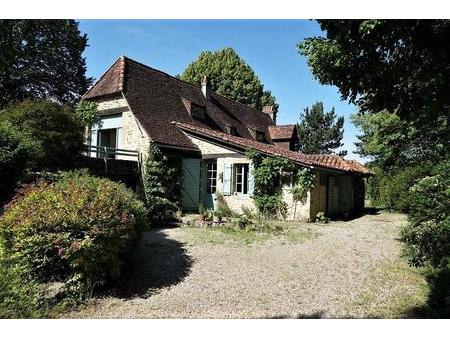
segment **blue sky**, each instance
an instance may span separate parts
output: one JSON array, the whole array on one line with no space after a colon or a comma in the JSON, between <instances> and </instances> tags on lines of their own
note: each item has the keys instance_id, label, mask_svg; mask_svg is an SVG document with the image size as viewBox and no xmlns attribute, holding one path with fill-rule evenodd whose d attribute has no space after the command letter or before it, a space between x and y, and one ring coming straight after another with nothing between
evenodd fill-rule
<instances>
[{"instance_id":1,"label":"blue sky","mask_svg":"<svg viewBox=\"0 0 450 338\"><path fill-rule=\"evenodd\" d=\"M286 124L298 122L300 111L318 101L323 101L326 110L335 107L336 114L345 118L343 148L348 150L348 158L362 160L359 156L352 153L358 131L350 122L349 116L357 111L356 107L341 100L337 88L332 86L323 86L314 78L307 65L304 57L298 54L296 45L306 37L323 35L318 24L314 21L304 20L80 20L80 30L88 35L89 45L85 52L88 76L97 78L122 54L173 75L180 74L203 50L215 50L230 46L252 67L267 89L271 90L280 105L277 124Z\"/></svg>"}]
</instances>

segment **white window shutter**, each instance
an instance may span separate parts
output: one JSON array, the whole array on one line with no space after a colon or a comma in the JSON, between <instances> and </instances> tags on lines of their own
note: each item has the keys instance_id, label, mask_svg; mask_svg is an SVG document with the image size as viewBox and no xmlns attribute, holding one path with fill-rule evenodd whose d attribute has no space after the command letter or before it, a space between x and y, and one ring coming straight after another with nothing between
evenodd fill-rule
<instances>
[{"instance_id":1,"label":"white window shutter","mask_svg":"<svg viewBox=\"0 0 450 338\"><path fill-rule=\"evenodd\" d=\"M232 172L232 165L229 163L224 163L223 180L223 195L231 195L231 190Z\"/></svg>"},{"instance_id":2,"label":"white window shutter","mask_svg":"<svg viewBox=\"0 0 450 338\"><path fill-rule=\"evenodd\" d=\"M249 166L248 179L248 193L249 195L253 195L254 191L254 184L253 167L253 163L251 162Z\"/></svg>"}]
</instances>

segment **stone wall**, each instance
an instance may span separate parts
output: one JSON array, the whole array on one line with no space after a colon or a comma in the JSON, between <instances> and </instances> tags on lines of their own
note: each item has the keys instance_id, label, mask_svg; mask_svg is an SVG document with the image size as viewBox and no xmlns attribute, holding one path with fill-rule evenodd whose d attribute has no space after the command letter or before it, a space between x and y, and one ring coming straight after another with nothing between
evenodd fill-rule
<instances>
[{"instance_id":1,"label":"stone wall","mask_svg":"<svg viewBox=\"0 0 450 338\"><path fill-rule=\"evenodd\" d=\"M141 126L130 110L126 100L121 94L116 96L97 100L99 113L101 116L122 114L122 127L120 132L119 147L120 149L133 150L139 151L141 158L146 155L147 148L150 140L146 132ZM116 159L137 161L137 158L120 155L116 157ZM85 137L86 142L89 142L89 130L86 128Z\"/></svg>"}]
</instances>

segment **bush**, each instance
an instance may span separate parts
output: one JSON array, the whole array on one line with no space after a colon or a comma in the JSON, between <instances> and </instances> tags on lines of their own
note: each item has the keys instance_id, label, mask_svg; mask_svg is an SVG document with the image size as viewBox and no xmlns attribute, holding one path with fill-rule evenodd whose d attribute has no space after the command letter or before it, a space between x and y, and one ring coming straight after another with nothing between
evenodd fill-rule
<instances>
[{"instance_id":1,"label":"bush","mask_svg":"<svg viewBox=\"0 0 450 338\"><path fill-rule=\"evenodd\" d=\"M419 266L424 266L428 265L437 268L448 268L450 260L450 161L446 161L433 169L432 176L427 176L414 185L410 191L411 197L411 203L408 226L402 231L402 240L406 245L405 253L412 265Z\"/></svg>"},{"instance_id":2,"label":"bush","mask_svg":"<svg viewBox=\"0 0 450 338\"><path fill-rule=\"evenodd\" d=\"M421 179L431 173L431 165L427 164L422 164L416 166L406 167L398 170L392 173L384 173L378 170L375 177L370 178L369 183L368 192L373 200L375 206L399 212L408 213L410 210L413 198L410 192L411 187Z\"/></svg>"},{"instance_id":3,"label":"bush","mask_svg":"<svg viewBox=\"0 0 450 338\"><path fill-rule=\"evenodd\" d=\"M41 299L39 291L38 284L30 277L30 273L25 266L15 264L8 259L2 257L0 260L0 318L6 318L10 319L19 318L35 318L46 317L46 305Z\"/></svg>"},{"instance_id":4,"label":"bush","mask_svg":"<svg viewBox=\"0 0 450 338\"><path fill-rule=\"evenodd\" d=\"M148 150L148 155L143 164L143 182L144 192L148 217L152 224L157 224L166 222L179 208L182 180L181 167L181 163L179 159L172 158L168 158L155 144L151 143Z\"/></svg>"},{"instance_id":5,"label":"bush","mask_svg":"<svg viewBox=\"0 0 450 338\"><path fill-rule=\"evenodd\" d=\"M226 201L224 197L220 192L216 192L217 204L215 209L214 214L219 217L237 217L237 213L234 212L229 206Z\"/></svg>"},{"instance_id":6,"label":"bush","mask_svg":"<svg viewBox=\"0 0 450 338\"><path fill-rule=\"evenodd\" d=\"M83 146L83 125L75 118L75 114L69 108L50 101L33 101L29 100L9 107L2 112L2 121L6 121L11 125L20 130L27 133L34 143L40 145L40 150L35 157L35 170L63 168L70 168L78 157Z\"/></svg>"},{"instance_id":7,"label":"bush","mask_svg":"<svg viewBox=\"0 0 450 338\"><path fill-rule=\"evenodd\" d=\"M0 206L8 199L16 187L19 181L23 176L26 169L32 166L33 161L41 150L39 144L33 141L33 139L23 131L15 127L9 121L0 121L0 202Z\"/></svg>"},{"instance_id":8,"label":"bush","mask_svg":"<svg viewBox=\"0 0 450 338\"><path fill-rule=\"evenodd\" d=\"M41 182L28 191L23 198L19 199L10 206L0 221L1 233L5 243L5 250L21 263L29 266L33 274L39 282L54 281L62 281L73 291L83 297L90 296L96 285L119 275L121 268L121 255L126 251L132 240L136 238L145 223L145 210L143 204L134 197L133 193L122 184L112 182L108 180L92 177L83 172L61 174L61 178L53 183Z\"/></svg>"}]
</instances>

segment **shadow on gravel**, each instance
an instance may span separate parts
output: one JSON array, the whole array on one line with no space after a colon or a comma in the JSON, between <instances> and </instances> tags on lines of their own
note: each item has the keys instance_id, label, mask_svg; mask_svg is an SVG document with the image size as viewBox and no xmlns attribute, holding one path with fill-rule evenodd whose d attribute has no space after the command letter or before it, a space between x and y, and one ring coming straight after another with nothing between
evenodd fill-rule
<instances>
[{"instance_id":1,"label":"shadow on gravel","mask_svg":"<svg viewBox=\"0 0 450 338\"><path fill-rule=\"evenodd\" d=\"M163 231L163 229L153 229L144 233L143 237L134 252L130 253L130 257L124 267L120 278L106 286L101 294L126 299L138 297L147 298L162 288L177 284L183 280L190 272L192 261L191 257L188 255L183 243L168 237Z\"/></svg>"}]
</instances>

